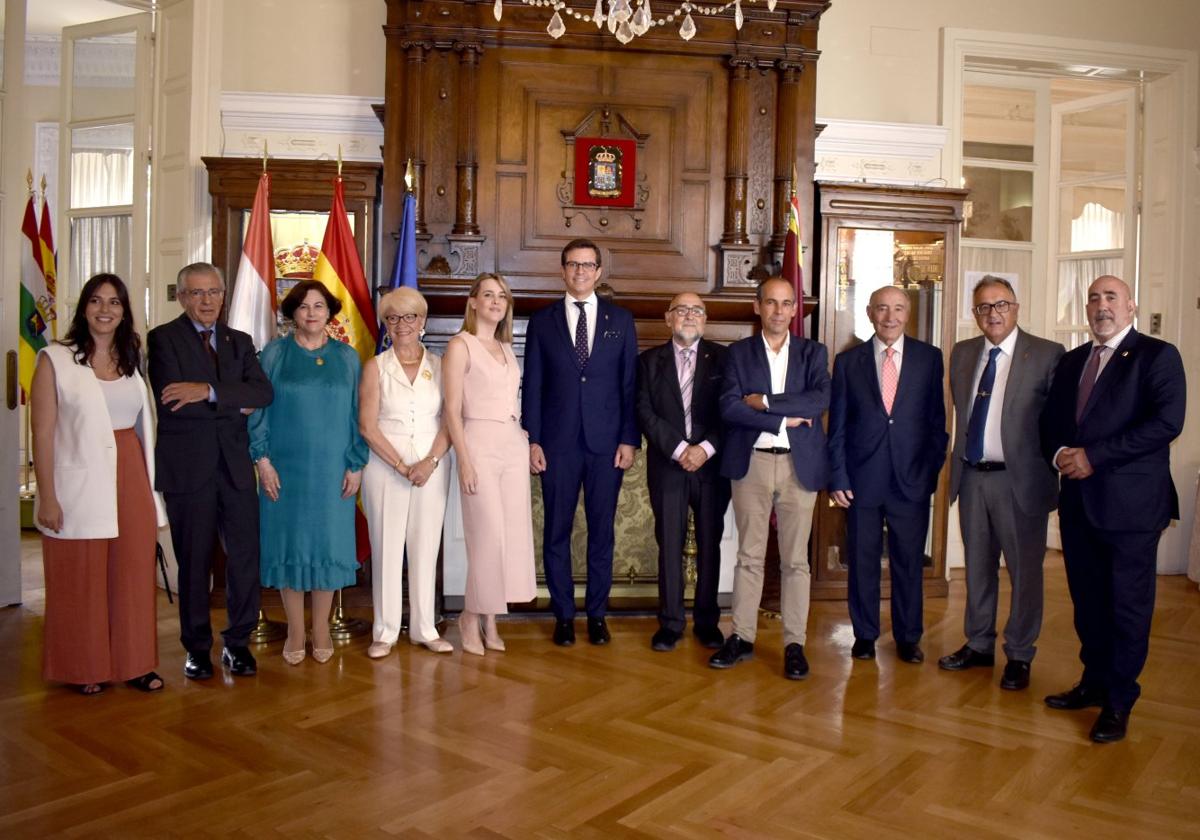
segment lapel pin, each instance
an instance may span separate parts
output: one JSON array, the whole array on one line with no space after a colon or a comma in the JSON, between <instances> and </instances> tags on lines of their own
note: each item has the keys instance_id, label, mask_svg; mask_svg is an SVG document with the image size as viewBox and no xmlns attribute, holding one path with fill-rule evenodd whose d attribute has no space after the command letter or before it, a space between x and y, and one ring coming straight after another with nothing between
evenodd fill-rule
<instances>
[{"instance_id":1,"label":"lapel pin","mask_svg":"<svg viewBox=\"0 0 1200 840\"><path fill-rule=\"evenodd\" d=\"M1130 354L1128 350L1121 352L1121 357L1128 357Z\"/></svg>"},{"instance_id":2,"label":"lapel pin","mask_svg":"<svg viewBox=\"0 0 1200 840\"><path fill-rule=\"evenodd\" d=\"M422 370L422 379L430 380L434 377L429 369Z\"/></svg>"}]
</instances>

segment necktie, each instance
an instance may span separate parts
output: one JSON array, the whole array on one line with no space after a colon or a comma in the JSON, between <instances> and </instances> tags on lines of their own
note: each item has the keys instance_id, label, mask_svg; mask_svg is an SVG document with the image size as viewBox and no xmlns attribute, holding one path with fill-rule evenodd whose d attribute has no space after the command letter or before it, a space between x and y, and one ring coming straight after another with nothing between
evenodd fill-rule
<instances>
[{"instance_id":1,"label":"necktie","mask_svg":"<svg viewBox=\"0 0 1200 840\"><path fill-rule=\"evenodd\" d=\"M692 395L694 379L694 368L692 356L695 351L691 348L683 349L679 373L681 393L684 411L685 429L685 436L690 439L692 432Z\"/></svg>"},{"instance_id":2,"label":"necktie","mask_svg":"<svg viewBox=\"0 0 1200 840\"><path fill-rule=\"evenodd\" d=\"M881 384L883 405L887 414L891 414L897 391L898 383L898 372L894 360L894 348L887 346L881 370Z\"/></svg>"},{"instance_id":3,"label":"necktie","mask_svg":"<svg viewBox=\"0 0 1200 840\"><path fill-rule=\"evenodd\" d=\"M211 340L214 330L210 329L204 329L199 331L199 335L201 339L206 354L219 374L218 356L212 345Z\"/></svg>"},{"instance_id":4,"label":"necktie","mask_svg":"<svg viewBox=\"0 0 1200 840\"><path fill-rule=\"evenodd\" d=\"M996 375L997 359L1001 351L999 347L993 347L989 352L988 360L981 376L969 420L967 434L966 459L972 466L982 461L984 457L984 442L986 422Z\"/></svg>"},{"instance_id":5,"label":"necktie","mask_svg":"<svg viewBox=\"0 0 1200 840\"><path fill-rule=\"evenodd\" d=\"M574 348L578 364L582 369L586 364L589 356L587 319L585 302L576 301L575 305L579 311L579 315L576 326Z\"/></svg>"},{"instance_id":6,"label":"necktie","mask_svg":"<svg viewBox=\"0 0 1200 840\"><path fill-rule=\"evenodd\" d=\"M1077 425L1081 420L1098 376L1103 354L1107 347L1103 345L1094 346L1078 386L1076 413L1075 417Z\"/></svg>"}]
</instances>

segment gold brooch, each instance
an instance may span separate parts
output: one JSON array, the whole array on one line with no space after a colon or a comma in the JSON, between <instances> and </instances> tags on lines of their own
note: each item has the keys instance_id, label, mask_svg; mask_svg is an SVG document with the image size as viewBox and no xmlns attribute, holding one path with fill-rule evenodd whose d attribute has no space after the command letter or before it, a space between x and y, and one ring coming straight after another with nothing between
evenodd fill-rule
<instances>
[{"instance_id":1,"label":"gold brooch","mask_svg":"<svg viewBox=\"0 0 1200 840\"><path fill-rule=\"evenodd\" d=\"M316 365L321 366L325 365L324 359L319 357L315 361Z\"/></svg>"},{"instance_id":2,"label":"gold brooch","mask_svg":"<svg viewBox=\"0 0 1200 840\"><path fill-rule=\"evenodd\" d=\"M425 369L421 374L424 379L430 380L433 378L431 370Z\"/></svg>"}]
</instances>

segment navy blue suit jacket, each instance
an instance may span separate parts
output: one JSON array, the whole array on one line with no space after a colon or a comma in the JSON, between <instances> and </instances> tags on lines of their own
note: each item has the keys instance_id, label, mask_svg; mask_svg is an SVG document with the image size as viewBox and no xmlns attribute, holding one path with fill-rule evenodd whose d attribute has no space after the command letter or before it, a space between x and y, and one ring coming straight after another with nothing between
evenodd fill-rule
<instances>
[{"instance_id":1,"label":"navy blue suit jacket","mask_svg":"<svg viewBox=\"0 0 1200 840\"><path fill-rule=\"evenodd\" d=\"M830 392L827 352L823 344L804 338L791 336L784 392L772 393L770 371L765 345L760 334L734 342L728 349L720 403L722 420L726 423L724 450L721 454L721 475L734 480L744 478L749 468L751 453L760 434L764 432L778 433L781 420L790 417L812 418L812 427L803 425L786 429L796 475L802 486L811 492L823 489L828 473L824 430L820 417L829 406ZM767 395L768 411L758 411L743 403L743 396L757 393Z\"/></svg>"},{"instance_id":2,"label":"navy blue suit jacket","mask_svg":"<svg viewBox=\"0 0 1200 840\"><path fill-rule=\"evenodd\" d=\"M590 357L581 369L576 360L573 337L568 333L563 299L535 313L529 320L526 336L522 392L522 423L529 436L529 444L539 444L545 452L576 453L581 439L589 453L615 455L618 444L641 446L636 416L637 346L633 315L627 310L603 299L598 301L596 330Z\"/></svg>"},{"instance_id":3,"label":"navy blue suit jacket","mask_svg":"<svg viewBox=\"0 0 1200 840\"><path fill-rule=\"evenodd\" d=\"M939 348L905 336L896 398L890 417L884 409L871 340L837 355L834 364L832 398L829 418L830 490L852 490L855 504L870 507L879 506L897 490L909 502L926 501L936 487L938 474L945 460L948 439L943 388L943 358Z\"/></svg>"},{"instance_id":4,"label":"navy blue suit jacket","mask_svg":"<svg viewBox=\"0 0 1200 840\"><path fill-rule=\"evenodd\" d=\"M1182 432L1187 399L1184 367L1178 350L1170 344L1131 329L1112 355L1094 386L1079 424L1075 420L1078 385L1092 348L1091 341L1065 354L1058 366L1041 418L1042 452L1050 463L1059 447L1083 447L1095 474L1081 480L1062 479L1062 492L1079 491L1090 526L1106 530L1159 531L1179 515L1178 497L1169 469L1169 444Z\"/></svg>"}]
</instances>

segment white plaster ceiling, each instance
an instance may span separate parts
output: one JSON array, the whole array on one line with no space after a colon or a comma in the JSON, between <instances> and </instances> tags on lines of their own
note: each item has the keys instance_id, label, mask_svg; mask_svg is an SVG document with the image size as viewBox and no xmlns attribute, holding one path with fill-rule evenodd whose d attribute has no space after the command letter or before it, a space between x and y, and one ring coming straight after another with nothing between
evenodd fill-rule
<instances>
[{"instance_id":1,"label":"white plaster ceiling","mask_svg":"<svg viewBox=\"0 0 1200 840\"><path fill-rule=\"evenodd\" d=\"M155 0L27 0L26 13L27 17L26 28L27 34L33 36L60 35L62 27L113 18L150 10L155 4Z\"/></svg>"}]
</instances>

